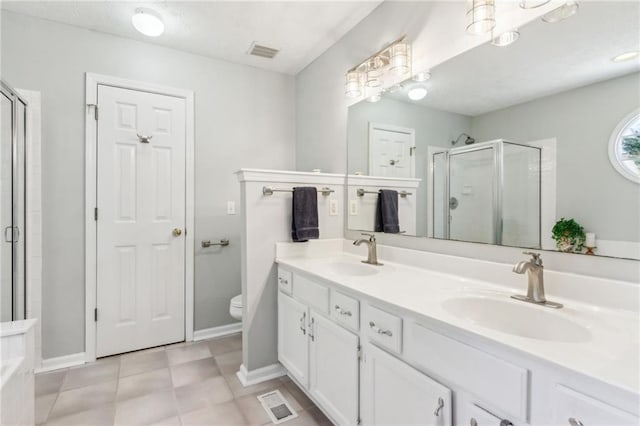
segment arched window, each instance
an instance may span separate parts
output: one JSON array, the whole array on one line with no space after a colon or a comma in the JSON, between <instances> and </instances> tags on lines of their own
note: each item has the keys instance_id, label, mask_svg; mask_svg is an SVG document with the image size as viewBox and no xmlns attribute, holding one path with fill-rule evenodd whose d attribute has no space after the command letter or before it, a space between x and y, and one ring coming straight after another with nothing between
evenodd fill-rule
<instances>
[{"instance_id":1,"label":"arched window","mask_svg":"<svg viewBox=\"0 0 640 426\"><path fill-rule=\"evenodd\" d=\"M640 184L640 108L628 115L618 124L611 136L609 144L609 157L614 168L626 178Z\"/></svg>"}]
</instances>

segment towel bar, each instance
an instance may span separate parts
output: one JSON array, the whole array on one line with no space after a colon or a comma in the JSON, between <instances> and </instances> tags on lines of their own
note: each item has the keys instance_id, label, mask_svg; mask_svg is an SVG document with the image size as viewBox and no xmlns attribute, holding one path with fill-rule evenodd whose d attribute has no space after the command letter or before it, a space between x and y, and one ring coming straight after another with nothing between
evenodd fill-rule
<instances>
[{"instance_id":1,"label":"towel bar","mask_svg":"<svg viewBox=\"0 0 640 426\"><path fill-rule=\"evenodd\" d=\"M367 191L362 188L357 189L357 194L360 198L366 194L379 194L379 191ZM409 192L402 190L404 191L399 191L398 193L402 198L406 198L409 195L414 195L410 192Z\"/></svg>"},{"instance_id":2,"label":"towel bar","mask_svg":"<svg viewBox=\"0 0 640 426\"><path fill-rule=\"evenodd\" d=\"M201 242L201 247L206 248L214 246L220 246L225 247L223 246L228 246L230 243L228 239L225 238L220 240L220 241L216 243L212 243L210 240L206 240Z\"/></svg>"},{"instance_id":3,"label":"towel bar","mask_svg":"<svg viewBox=\"0 0 640 426\"><path fill-rule=\"evenodd\" d=\"M271 187L264 186L262 191L264 196L268 196L273 195L274 192L293 192L293 189L278 189ZM322 188L317 191L323 195L323 196L327 196L336 191L327 187Z\"/></svg>"}]
</instances>

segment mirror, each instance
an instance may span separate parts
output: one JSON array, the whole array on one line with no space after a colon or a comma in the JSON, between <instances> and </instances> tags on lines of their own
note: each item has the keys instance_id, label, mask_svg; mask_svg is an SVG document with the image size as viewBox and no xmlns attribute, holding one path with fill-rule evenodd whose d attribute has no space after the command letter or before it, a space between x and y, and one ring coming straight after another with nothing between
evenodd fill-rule
<instances>
[{"instance_id":1,"label":"mirror","mask_svg":"<svg viewBox=\"0 0 640 426\"><path fill-rule=\"evenodd\" d=\"M582 2L577 15L553 24L536 20L519 29L519 40L503 48L487 43L434 67L425 82L410 80L386 90L378 102L363 101L351 106L348 113L348 229L374 231L380 189L397 190L399 232L409 236L438 238L539 249L558 250L551 231L560 218L573 219L582 226L596 255L640 259L640 185L618 172L611 159L611 138L623 139L639 130L627 124L636 123L640 99L640 61L636 55L619 55L640 50L637 21L640 6L634 2ZM637 165L625 150L624 166ZM415 100L417 89L427 89L427 96Z\"/></svg>"}]
</instances>

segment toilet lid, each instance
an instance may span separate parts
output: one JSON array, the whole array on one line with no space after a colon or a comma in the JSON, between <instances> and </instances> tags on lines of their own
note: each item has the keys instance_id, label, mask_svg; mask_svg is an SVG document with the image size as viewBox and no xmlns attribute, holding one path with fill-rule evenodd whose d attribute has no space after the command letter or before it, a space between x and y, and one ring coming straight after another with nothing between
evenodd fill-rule
<instances>
[{"instance_id":1,"label":"toilet lid","mask_svg":"<svg viewBox=\"0 0 640 426\"><path fill-rule=\"evenodd\" d=\"M232 307L242 307L242 296L241 294L232 298L230 302Z\"/></svg>"}]
</instances>

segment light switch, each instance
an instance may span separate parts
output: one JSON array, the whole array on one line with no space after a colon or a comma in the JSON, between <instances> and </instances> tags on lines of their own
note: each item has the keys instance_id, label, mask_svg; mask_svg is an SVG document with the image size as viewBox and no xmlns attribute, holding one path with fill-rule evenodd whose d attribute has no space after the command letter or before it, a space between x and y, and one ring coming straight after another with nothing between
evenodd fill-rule
<instances>
[{"instance_id":1,"label":"light switch","mask_svg":"<svg viewBox=\"0 0 640 426\"><path fill-rule=\"evenodd\" d=\"M236 214L235 203L234 201L228 201L227 204L227 214L231 215L235 215Z\"/></svg>"},{"instance_id":2,"label":"light switch","mask_svg":"<svg viewBox=\"0 0 640 426\"><path fill-rule=\"evenodd\" d=\"M338 214L338 200L337 200L331 199L333 200L329 200L329 214L332 216L337 216Z\"/></svg>"},{"instance_id":3,"label":"light switch","mask_svg":"<svg viewBox=\"0 0 640 426\"><path fill-rule=\"evenodd\" d=\"M350 200L349 210L349 214L352 216L358 215L358 205L357 200Z\"/></svg>"}]
</instances>

